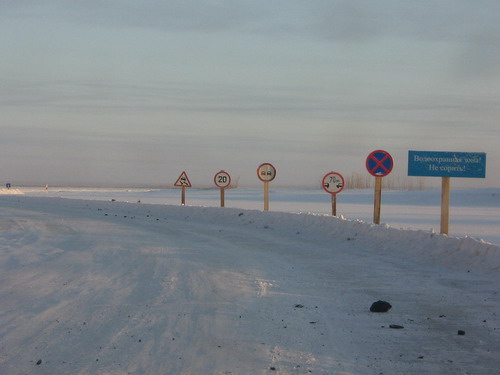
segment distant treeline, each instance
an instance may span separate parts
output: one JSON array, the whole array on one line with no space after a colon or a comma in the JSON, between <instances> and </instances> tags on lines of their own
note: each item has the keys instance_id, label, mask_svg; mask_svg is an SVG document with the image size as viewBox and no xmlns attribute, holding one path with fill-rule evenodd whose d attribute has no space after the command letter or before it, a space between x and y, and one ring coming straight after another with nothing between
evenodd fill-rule
<instances>
[{"instance_id":1,"label":"distant treeline","mask_svg":"<svg viewBox=\"0 0 500 375\"><path fill-rule=\"evenodd\" d=\"M382 184L385 189L396 190L423 190L428 188L425 178L419 177L391 175L382 178ZM345 189L364 189L374 187L374 179L371 175L364 173L352 173L351 175L345 176Z\"/></svg>"}]
</instances>

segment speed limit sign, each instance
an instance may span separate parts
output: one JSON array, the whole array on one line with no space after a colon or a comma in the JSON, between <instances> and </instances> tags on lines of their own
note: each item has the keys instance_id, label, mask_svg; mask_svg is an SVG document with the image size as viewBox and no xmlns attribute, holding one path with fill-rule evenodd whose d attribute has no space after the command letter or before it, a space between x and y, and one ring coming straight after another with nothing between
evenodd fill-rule
<instances>
[{"instance_id":1,"label":"speed limit sign","mask_svg":"<svg viewBox=\"0 0 500 375\"><path fill-rule=\"evenodd\" d=\"M231 179L230 174L222 170L221 171L217 173L214 177L214 182L217 187L222 188L227 188L231 183Z\"/></svg>"},{"instance_id":2,"label":"speed limit sign","mask_svg":"<svg viewBox=\"0 0 500 375\"><path fill-rule=\"evenodd\" d=\"M225 189L229 187L231 183L231 179L230 174L222 170L215 174L214 178L214 182L216 186L220 188L220 206L223 207L225 206Z\"/></svg>"},{"instance_id":3,"label":"speed limit sign","mask_svg":"<svg viewBox=\"0 0 500 375\"><path fill-rule=\"evenodd\" d=\"M343 190L344 186L344 179L342 175L336 172L329 172L323 177L322 184L323 189L328 193L333 194L335 194L339 193Z\"/></svg>"},{"instance_id":4,"label":"speed limit sign","mask_svg":"<svg viewBox=\"0 0 500 375\"><path fill-rule=\"evenodd\" d=\"M327 193L331 194L332 215L337 217L337 193L339 193L343 190L344 186L344 179L342 175L336 172L329 172L323 177L322 182L322 187Z\"/></svg>"}]
</instances>

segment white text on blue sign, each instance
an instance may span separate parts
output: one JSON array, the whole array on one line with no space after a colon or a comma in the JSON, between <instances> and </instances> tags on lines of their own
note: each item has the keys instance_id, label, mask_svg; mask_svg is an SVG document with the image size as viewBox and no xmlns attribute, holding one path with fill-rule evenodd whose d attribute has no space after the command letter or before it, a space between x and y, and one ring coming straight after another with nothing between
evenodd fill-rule
<instances>
[{"instance_id":1,"label":"white text on blue sign","mask_svg":"<svg viewBox=\"0 0 500 375\"><path fill-rule=\"evenodd\" d=\"M428 151L409 151L408 158L408 176L452 177L475 178L485 178L486 174L486 153L456 152Z\"/></svg>"}]
</instances>

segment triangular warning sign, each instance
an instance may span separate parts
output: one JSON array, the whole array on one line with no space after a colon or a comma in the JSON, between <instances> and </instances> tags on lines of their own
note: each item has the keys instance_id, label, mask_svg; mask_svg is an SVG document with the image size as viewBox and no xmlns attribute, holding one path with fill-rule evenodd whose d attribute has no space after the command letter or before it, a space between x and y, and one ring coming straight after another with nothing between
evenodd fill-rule
<instances>
[{"instance_id":1,"label":"triangular warning sign","mask_svg":"<svg viewBox=\"0 0 500 375\"><path fill-rule=\"evenodd\" d=\"M176 187L190 187L192 186L187 175L185 171L184 170L178 178L174 185Z\"/></svg>"}]
</instances>

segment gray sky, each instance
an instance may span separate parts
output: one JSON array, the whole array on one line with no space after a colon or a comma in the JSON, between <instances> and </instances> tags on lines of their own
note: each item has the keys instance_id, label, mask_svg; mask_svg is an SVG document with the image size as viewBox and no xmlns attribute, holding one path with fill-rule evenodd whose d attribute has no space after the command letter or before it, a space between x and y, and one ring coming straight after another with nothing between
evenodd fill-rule
<instances>
[{"instance_id":1,"label":"gray sky","mask_svg":"<svg viewBox=\"0 0 500 375\"><path fill-rule=\"evenodd\" d=\"M408 150L487 152L487 179L457 182L474 186L500 186L500 2L496 0L421 0L417 1L385 0L296 0L218 0L140 0L82 0L78 1L0 0L0 183L80 184L95 185L172 184L184 169L194 185L211 185L215 173L223 168L243 185L259 185L255 168L265 161L277 166L276 185L313 186L331 169L346 175L365 172L366 155L377 148L389 151L395 159L394 175L406 176Z\"/></svg>"}]
</instances>

